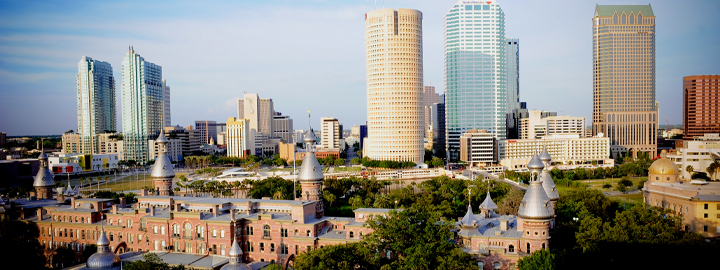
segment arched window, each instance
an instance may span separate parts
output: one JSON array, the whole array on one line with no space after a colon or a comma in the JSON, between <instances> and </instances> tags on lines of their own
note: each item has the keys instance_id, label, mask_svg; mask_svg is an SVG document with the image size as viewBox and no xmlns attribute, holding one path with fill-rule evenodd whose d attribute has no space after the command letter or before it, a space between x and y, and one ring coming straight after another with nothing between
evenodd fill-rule
<instances>
[{"instance_id":1,"label":"arched window","mask_svg":"<svg viewBox=\"0 0 720 270\"><path fill-rule=\"evenodd\" d=\"M185 237L190 238L192 234L192 227L190 223L185 223L184 228L185 231L184 234Z\"/></svg>"},{"instance_id":2,"label":"arched window","mask_svg":"<svg viewBox=\"0 0 720 270\"><path fill-rule=\"evenodd\" d=\"M613 17L613 24L619 24L619 18L617 14L614 14Z\"/></svg>"},{"instance_id":3,"label":"arched window","mask_svg":"<svg viewBox=\"0 0 720 270\"><path fill-rule=\"evenodd\" d=\"M153 226L153 233L156 234L158 233L158 227L157 226Z\"/></svg>"},{"instance_id":4,"label":"arched window","mask_svg":"<svg viewBox=\"0 0 720 270\"><path fill-rule=\"evenodd\" d=\"M270 250L271 252L275 252L275 245L276 244L272 243L270 245Z\"/></svg>"},{"instance_id":5,"label":"arched window","mask_svg":"<svg viewBox=\"0 0 720 270\"><path fill-rule=\"evenodd\" d=\"M220 237L223 238L225 237L225 233L224 230L220 230Z\"/></svg>"},{"instance_id":6,"label":"arched window","mask_svg":"<svg viewBox=\"0 0 720 270\"><path fill-rule=\"evenodd\" d=\"M81 223L85 223L85 220L83 216L81 219Z\"/></svg>"},{"instance_id":7,"label":"arched window","mask_svg":"<svg viewBox=\"0 0 720 270\"><path fill-rule=\"evenodd\" d=\"M165 227L163 226L161 226L161 235L165 235Z\"/></svg>"},{"instance_id":8,"label":"arched window","mask_svg":"<svg viewBox=\"0 0 720 270\"><path fill-rule=\"evenodd\" d=\"M269 238L270 236L270 226L268 225L264 225L263 228L263 237L265 237Z\"/></svg>"},{"instance_id":9,"label":"arched window","mask_svg":"<svg viewBox=\"0 0 720 270\"><path fill-rule=\"evenodd\" d=\"M634 24L635 22L635 17L632 13L629 18L629 22L627 23L631 24Z\"/></svg>"},{"instance_id":10,"label":"arched window","mask_svg":"<svg viewBox=\"0 0 720 270\"><path fill-rule=\"evenodd\" d=\"M510 253L516 252L515 251L515 249L513 245L509 245L508 250Z\"/></svg>"},{"instance_id":11,"label":"arched window","mask_svg":"<svg viewBox=\"0 0 720 270\"><path fill-rule=\"evenodd\" d=\"M546 246L544 242L542 245L542 249L544 250Z\"/></svg>"},{"instance_id":12,"label":"arched window","mask_svg":"<svg viewBox=\"0 0 720 270\"><path fill-rule=\"evenodd\" d=\"M218 230L214 229L212 231L212 237L215 238L217 237L217 231Z\"/></svg>"},{"instance_id":13,"label":"arched window","mask_svg":"<svg viewBox=\"0 0 720 270\"><path fill-rule=\"evenodd\" d=\"M306 231L306 236L309 237L311 236L311 231L309 230Z\"/></svg>"},{"instance_id":14,"label":"arched window","mask_svg":"<svg viewBox=\"0 0 720 270\"><path fill-rule=\"evenodd\" d=\"M179 237L180 233L180 226L178 224L174 224L172 225L173 237Z\"/></svg>"},{"instance_id":15,"label":"arched window","mask_svg":"<svg viewBox=\"0 0 720 270\"><path fill-rule=\"evenodd\" d=\"M354 234L351 230L349 233L349 238L354 238Z\"/></svg>"},{"instance_id":16,"label":"arched window","mask_svg":"<svg viewBox=\"0 0 720 270\"><path fill-rule=\"evenodd\" d=\"M526 246L526 253L528 253L529 255L530 251L530 243L527 243Z\"/></svg>"},{"instance_id":17,"label":"arched window","mask_svg":"<svg viewBox=\"0 0 720 270\"><path fill-rule=\"evenodd\" d=\"M638 14L638 24L643 24L643 18L642 14Z\"/></svg>"},{"instance_id":18,"label":"arched window","mask_svg":"<svg viewBox=\"0 0 720 270\"><path fill-rule=\"evenodd\" d=\"M259 245L261 253L262 252L264 252L264 243L261 242Z\"/></svg>"},{"instance_id":19,"label":"arched window","mask_svg":"<svg viewBox=\"0 0 720 270\"><path fill-rule=\"evenodd\" d=\"M202 225L198 225L196 228L197 237L200 238L204 237L203 236L203 229Z\"/></svg>"},{"instance_id":20,"label":"arched window","mask_svg":"<svg viewBox=\"0 0 720 270\"><path fill-rule=\"evenodd\" d=\"M296 228L294 231L294 236L298 236L298 231Z\"/></svg>"}]
</instances>

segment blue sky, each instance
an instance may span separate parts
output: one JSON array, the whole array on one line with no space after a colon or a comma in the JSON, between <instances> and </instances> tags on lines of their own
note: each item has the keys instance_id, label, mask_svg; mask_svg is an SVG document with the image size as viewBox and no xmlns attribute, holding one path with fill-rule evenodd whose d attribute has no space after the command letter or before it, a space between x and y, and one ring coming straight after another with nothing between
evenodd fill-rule
<instances>
[{"instance_id":1,"label":"blue sky","mask_svg":"<svg viewBox=\"0 0 720 270\"><path fill-rule=\"evenodd\" d=\"M313 110L312 123L317 129L320 117L336 117L347 127L366 122L364 13L374 9L375 0L297 1L0 1L0 131L13 135L58 134L77 127L75 81L78 62L83 55L111 63L115 74L118 106L120 102L121 61L130 45L147 60L163 67L163 76L172 88L172 121L174 125L188 125L197 120L214 120L222 122L236 113L234 100L246 92L274 99L276 110L295 119L295 129L306 129L306 110ZM556 111L563 115L591 117L592 107L592 18L595 4L629 4L621 1L586 1L582 0L536 1L500 0L506 15L506 36L520 39L520 97L532 109ZM650 1L657 18L657 99L660 103L660 120L676 124L682 123L682 76L699 74L720 74L720 1L685 0L681 1ZM443 16L457 0L377 0L377 7L418 9L423 12L424 66L425 84L436 86L438 92L444 91L443 58Z\"/></svg>"}]
</instances>

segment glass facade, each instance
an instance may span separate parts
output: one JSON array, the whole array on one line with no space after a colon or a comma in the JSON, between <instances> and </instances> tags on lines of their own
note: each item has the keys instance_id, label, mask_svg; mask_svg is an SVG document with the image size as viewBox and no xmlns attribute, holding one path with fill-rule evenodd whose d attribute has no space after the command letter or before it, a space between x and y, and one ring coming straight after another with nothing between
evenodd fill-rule
<instances>
[{"instance_id":1,"label":"glass facade","mask_svg":"<svg viewBox=\"0 0 720 270\"><path fill-rule=\"evenodd\" d=\"M460 1L445 15L445 73L447 129L447 147L450 160L457 160L459 153L460 137L464 132L474 129L486 130L499 139L506 139L506 115L507 97L505 18L501 7L494 1Z\"/></svg>"},{"instance_id":2,"label":"glass facade","mask_svg":"<svg viewBox=\"0 0 720 270\"><path fill-rule=\"evenodd\" d=\"M78 125L77 132L81 140L79 152L84 153L99 153L97 139L97 135L103 133L116 130L116 116L115 83L112 68L110 64L106 62L94 60L89 57L83 57L78 64L78 73L76 78L77 100L77 113Z\"/></svg>"},{"instance_id":3,"label":"glass facade","mask_svg":"<svg viewBox=\"0 0 720 270\"><path fill-rule=\"evenodd\" d=\"M148 161L148 140L153 139L159 134L163 124L164 101L163 96L162 67L146 61L138 54L134 50L130 49L123 60L122 69L122 110L123 132L123 159L128 160L134 160L142 164Z\"/></svg>"}]
</instances>

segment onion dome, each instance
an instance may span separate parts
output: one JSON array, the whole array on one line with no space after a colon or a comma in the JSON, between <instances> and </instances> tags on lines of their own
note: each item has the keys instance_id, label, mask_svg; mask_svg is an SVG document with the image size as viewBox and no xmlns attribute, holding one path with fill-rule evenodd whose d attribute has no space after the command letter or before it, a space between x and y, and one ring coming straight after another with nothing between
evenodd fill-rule
<instances>
[{"instance_id":1,"label":"onion dome","mask_svg":"<svg viewBox=\"0 0 720 270\"><path fill-rule=\"evenodd\" d=\"M527 168L533 173L540 173L544 168L545 167L543 163L537 154L534 154L532 158L528 164L527 163Z\"/></svg>"},{"instance_id":2,"label":"onion dome","mask_svg":"<svg viewBox=\"0 0 720 270\"><path fill-rule=\"evenodd\" d=\"M55 185L54 176L48 165L48 156L43 152L39 155L38 159L40 162L40 167L38 172L35 176L33 184L34 187L42 187L53 186Z\"/></svg>"},{"instance_id":3,"label":"onion dome","mask_svg":"<svg viewBox=\"0 0 720 270\"><path fill-rule=\"evenodd\" d=\"M493 210L497 210L498 208L498 206L494 203L492 199L489 190L485 199L480 206L481 209Z\"/></svg>"},{"instance_id":4,"label":"onion dome","mask_svg":"<svg viewBox=\"0 0 720 270\"><path fill-rule=\"evenodd\" d=\"M546 170L545 170L541 173L540 178L541 183L542 181L542 186L546 194L551 201L557 201L559 198L559 194L555 184L550 173Z\"/></svg>"},{"instance_id":5,"label":"onion dome","mask_svg":"<svg viewBox=\"0 0 720 270\"><path fill-rule=\"evenodd\" d=\"M312 129L309 129L305 135L304 138L304 142L310 144L314 144L317 140L317 139Z\"/></svg>"},{"instance_id":6,"label":"onion dome","mask_svg":"<svg viewBox=\"0 0 720 270\"><path fill-rule=\"evenodd\" d=\"M655 160L649 168L649 174L666 175L676 175L681 172L680 171L675 163L665 158L660 158L656 160Z\"/></svg>"},{"instance_id":7,"label":"onion dome","mask_svg":"<svg viewBox=\"0 0 720 270\"><path fill-rule=\"evenodd\" d=\"M539 156L540 160L544 163L545 167L549 167L550 163L550 162L552 159L552 157L547 150L547 149L544 145L543 150Z\"/></svg>"},{"instance_id":8,"label":"onion dome","mask_svg":"<svg viewBox=\"0 0 720 270\"><path fill-rule=\"evenodd\" d=\"M524 219L548 219L554 217L554 210L550 202L550 198L548 197L539 181L531 181L527 190L519 207L518 216Z\"/></svg>"},{"instance_id":9,"label":"onion dome","mask_svg":"<svg viewBox=\"0 0 720 270\"><path fill-rule=\"evenodd\" d=\"M151 173L151 177L157 180L168 179L174 178L175 174L173 170L173 166L167 154L167 147L168 141L164 134L164 130L161 129L159 137L154 141L159 144L160 152L153 166Z\"/></svg>"},{"instance_id":10,"label":"onion dome","mask_svg":"<svg viewBox=\"0 0 720 270\"><path fill-rule=\"evenodd\" d=\"M322 172L322 167L319 163L315 155L312 151L308 151L305 156L301 165L297 178L300 181L321 181L325 178Z\"/></svg>"},{"instance_id":11,"label":"onion dome","mask_svg":"<svg viewBox=\"0 0 720 270\"><path fill-rule=\"evenodd\" d=\"M471 205L468 205L468 210L465 216L461 219L460 223L463 228L476 228L479 226L479 222L472 212Z\"/></svg>"},{"instance_id":12,"label":"onion dome","mask_svg":"<svg viewBox=\"0 0 720 270\"><path fill-rule=\"evenodd\" d=\"M221 270L251 270L252 268L241 262L243 252L236 240L234 240L230 250L228 254L229 258L230 258L229 263L222 267Z\"/></svg>"},{"instance_id":13,"label":"onion dome","mask_svg":"<svg viewBox=\"0 0 720 270\"><path fill-rule=\"evenodd\" d=\"M110 251L109 245L109 241L105 234L104 230L102 230L98 239L97 244L97 252L89 257L86 263L87 269L112 269L121 265L121 261L117 254Z\"/></svg>"}]
</instances>

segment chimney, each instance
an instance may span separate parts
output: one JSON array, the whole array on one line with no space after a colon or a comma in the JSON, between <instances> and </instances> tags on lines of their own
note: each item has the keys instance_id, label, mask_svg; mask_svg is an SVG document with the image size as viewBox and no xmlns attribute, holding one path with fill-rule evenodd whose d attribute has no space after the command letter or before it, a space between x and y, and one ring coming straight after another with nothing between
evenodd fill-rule
<instances>
[{"instance_id":1,"label":"chimney","mask_svg":"<svg viewBox=\"0 0 720 270\"><path fill-rule=\"evenodd\" d=\"M230 209L230 218L231 220L235 220L235 213L233 209Z\"/></svg>"},{"instance_id":2,"label":"chimney","mask_svg":"<svg viewBox=\"0 0 720 270\"><path fill-rule=\"evenodd\" d=\"M155 208L156 207L152 206L150 208L150 216L155 216Z\"/></svg>"},{"instance_id":3,"label":"chimney","mask_svg":"<svg viewBox=\"0 0 720 270\"><path fill-rule=\"evenodd\" d=\"M118 205L112 205L112 212L113 214L117 214L118 210Z\"/></svg>"},{"instance_id":4,"label":"chimney","mask_svg":"<svg viewBox=\"0 0 720 270\"><path fill-rule=\"evenodd\" d=\"M506 219L502 219L498 220L500 221L500 230L503 231L507 231L508 229L508 220Z\"/></svg>"},{"instance_id":5,"label":"chimney","mask_svg":"<svg viewBox=\"0 0 720 270\"><path fill-rule=\"evenodd\" d=\"M217 217L218 213L218 207L219 206L215 205L213 207L213 216L216 217Z\"/></svg>"},{"instance_id":6,"label":"chimney","mask_svg":"<svg viewBox=\"0 0 720 270\"><path fill-rule=\"evenodd\" d=\"M75 198L74 196L70 198L71 200L70 205L71 203L71 209L74 209L76 206L75 202Z\"/></svg>"},{"instance_id":7,"label":"chimney","mask_svg":"<svg viewBox=\"0 0 720 270\"><path fill-rule=\"evenodd\" d=\"M41 221L42 219L42 208L38 208L37 211L38 221Z\"/></svg>"},{"instance_id":8,"label":"chimney","mask_svg":"<svg viewBox=\"0 0 720 270\"><path fill-rule=\"evenodd\" d=\"M126 197L120 197L119 200L119 205L120 203L119 207L121 208L125 208L126 206L126 201L127 201Z\"/></svg>"},{"instance_id":9,"label":"chimney","mask_svg":"<svg viewBox=\"0 0 720 270\"><path fill-rule=\"evenodd\" d=\"M175 210L176 211L180 211L182 209L181 204L182 203L176 203Z\"/></svg>"}]
</instances>

